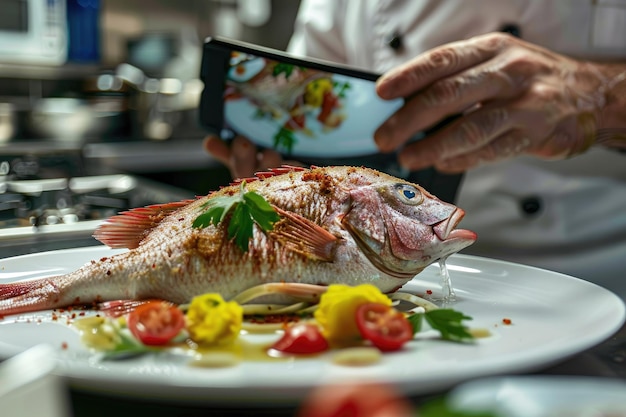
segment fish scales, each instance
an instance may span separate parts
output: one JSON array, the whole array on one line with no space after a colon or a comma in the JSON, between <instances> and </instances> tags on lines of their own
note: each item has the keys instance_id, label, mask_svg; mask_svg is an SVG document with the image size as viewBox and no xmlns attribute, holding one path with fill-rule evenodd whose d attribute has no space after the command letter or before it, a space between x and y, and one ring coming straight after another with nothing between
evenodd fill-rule
<instances>
[{"instance_id":1,"label":"fish scales","mask_svg":"<svg viewBox=\"0 0 626 417\"><path fill-rule=\"evenodd\" d=\"M178 304L189 302L193 296L208 292L216 292L228 299L255 285L272 282L294 282L324 285L340 282L351 286L369 282L387 293L399 288L430 264L473 243L476 237L473 232L455 228L465 213L451 204L442 202L419 186L374 170L360 167L324 167L308 169L282 168L245 182L245 190L260 193L277 211L281 218L268 233L255 224L248 251L242 251L227 235L228 216L219 224L196 229L191 224L205 209L206 202L214 198L240 193L240 184L234 184L199 199L138 209L112 217L95 232L96 238L113 247L129 247L130 251L91 262L69 274L37 280L27 283L0 284L0 315L107 300L161 298Z\"/></svg>"}]
</instances>

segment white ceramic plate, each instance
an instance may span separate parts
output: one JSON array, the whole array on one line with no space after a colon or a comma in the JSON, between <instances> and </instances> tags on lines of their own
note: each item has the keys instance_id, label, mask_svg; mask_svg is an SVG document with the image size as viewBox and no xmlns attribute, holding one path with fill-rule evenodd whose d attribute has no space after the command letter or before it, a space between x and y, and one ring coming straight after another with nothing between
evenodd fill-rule
<instances>
[{"instance_id":1,"label":"white ceramic plate","mask_svg":"<svg viewBox=\"0 0 626 417\"><path fill-rule=\"evenodd\" d=\"M561 274L511 263L463 255L449 257L448 266L458 299L452 307L472 317L471 327L488 329L492 335L473 344L458 344L430 339L413 341L401 352L386 355L379 364L359 368L336 365L327 356L289 361L245 361L231 368L213 369L190 367L186 357L167 354L151 355L119 361L100 361L81 345L77 332L66 325L63 316L53 322L51 312L6 317L0 321L0 356L6 357L43 343L55 348L58 364L58 372L68 377L70 383L79 388L133 395L200 401L255 401L292 401L300 399L312 388L321 384L370 379L394 384L405 394L422 394L446 388L468 379L499 374L534 371L593 346L612 335L624 323L625 311L623 302L614 294L594 284ZM89 261L118 252L103 246L34 254L0 260L0 283L62 273L75 269ZM438 266L431 266L404 287L405 291L424 293L431 290L436 297L441 291ZM504 318L512 320L510 325L503 324Z\"/></svg>"},{"instance_id":2,"label":"white ceramic plate","mask_svg":"<svg viewBox=\"0 0 626 417\"><path fill-rule=\"evenodd\" d=\"M466 383L454 389L446 398L450 408L467 411L489 411L499 416L514 417L593 417L608 416L615 417L626 416L626 381L620 379L562 376L515 376L511 377L492 377Z\"/></svg>"}]
</instances>

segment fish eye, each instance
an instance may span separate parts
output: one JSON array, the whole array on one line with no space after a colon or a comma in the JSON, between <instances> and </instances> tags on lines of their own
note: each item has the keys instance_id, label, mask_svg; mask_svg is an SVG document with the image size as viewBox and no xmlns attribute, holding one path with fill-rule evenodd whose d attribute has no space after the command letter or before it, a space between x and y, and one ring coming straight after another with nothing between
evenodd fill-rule
<instances>
[{"instance_id":1,"label":"fish eye","mask_svg":"<svg viewBox=\"0 0 626 417\"><path fill-rule=\"evenodd\" d=\"M411 185L407 184L397 184L395 187L396 192L401 201L409 205L418 205L422 203L423 199L423 195L418 189Z\"/></svg>"}]
</instances>

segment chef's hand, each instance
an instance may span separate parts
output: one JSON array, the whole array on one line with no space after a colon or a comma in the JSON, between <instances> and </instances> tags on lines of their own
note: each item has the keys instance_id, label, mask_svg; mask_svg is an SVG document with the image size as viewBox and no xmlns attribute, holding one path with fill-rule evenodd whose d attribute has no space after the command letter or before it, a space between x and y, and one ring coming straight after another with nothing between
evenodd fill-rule
<instances>
[{"instance_id":1,"label":"chef's hand","mask_svg":"<svg viewBox=\"0 0 626 417\"><path fill-rule=\"evenodd\" d=\"M443 172L460 172L484 162L500 160L522 154L528 154L547 159L566 158L583 152L596 142L607 140L617 146L626 146L626 116L626 64L604 64L576 61L502 33L493 33L442 46L425 53L383 75L377 83L377 92L382 99L407 98L404 106L376 131L375 139L380 151L389 152L402 147L411 136L432 126L448 116L461 115L458 119L424 139L404 146L399 155L400 165L412 170L433 166Z\"/></svg>"},{"instance_id":2,"label":"chef's hand","mask_svg":"<svg viewBox=\"0 0 626 417\"><path fill-rule=\"evenodd\" d=\"M235 137L230 145L226 143L216 136L210 135L204 139L203 144L205 151L222 163L227 166L233 178L245 178L253 176L255 172L262 171L269 168L278 167L283 163L281 155L275 151L269 150L259 151L255 145L245 137L239 136Z\"/></svg>"}]
</instances>

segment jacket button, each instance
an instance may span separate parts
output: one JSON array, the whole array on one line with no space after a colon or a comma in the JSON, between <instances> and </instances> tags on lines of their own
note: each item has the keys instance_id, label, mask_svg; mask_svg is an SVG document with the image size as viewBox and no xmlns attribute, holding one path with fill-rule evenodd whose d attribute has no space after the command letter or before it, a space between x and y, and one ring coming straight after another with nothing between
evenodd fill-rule
<instances>
[{"instance_id":1,"label":"jacket button","mask_svg":"<svg viewBox=\"0 0 626 417\"><path fill-rule=\"evenodd\" d=\"M529 217L537 215L541 211L542 207L542 202L540 198L535 196L524 197L520 202L520 206L522 213Z\"/></svg>"},{"instance_id":2,"label":"jacket button","mask_svg":"<svg viewBox=\"0 0 626 417\"><path fill-rule=\"evenodd\" d=\"M507 33L515 37L520 38L521 38L521 29L518 25L514 24L504 24L500 30L500 32L502 32Z\"/></svg>"},{"instance_id":3,"label":"jacket button","mask_svg":"<svg viewBox=\"0 0 626 417\"><path fill-rule=\"evenodd\" d=\"M395 32L388 38L387 43L387 45L392 49L396 51L402 48L403 44L401 35L397 32Z\"/></svg>"}]
</instances>

